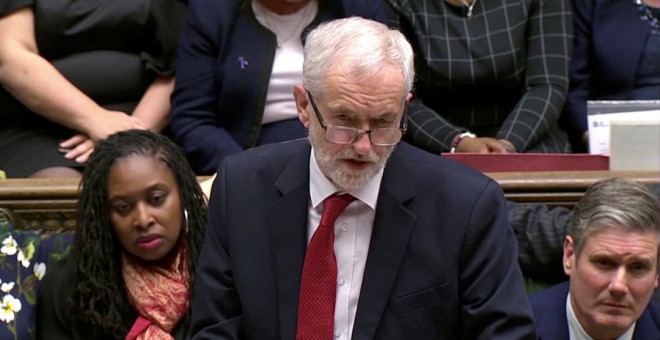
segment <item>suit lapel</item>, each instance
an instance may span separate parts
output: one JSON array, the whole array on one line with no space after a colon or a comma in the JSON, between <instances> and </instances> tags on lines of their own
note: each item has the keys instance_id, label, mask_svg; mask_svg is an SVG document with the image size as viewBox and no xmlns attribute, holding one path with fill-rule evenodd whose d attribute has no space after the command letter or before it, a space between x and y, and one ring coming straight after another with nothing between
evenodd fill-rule
<instances>
[{"instance_id":1,"label":"suit lapel","mask_svg":"<svg viewBox=\"0 0 660 340\"><path fill-rule=\"evenodd\" d=\"M657 311L653 313L650 311L655 308L654 304L652 302L643 313L640 318L637 322L633 336L633 340L660 339L660 330L658 329L657 316L658 318Z\"/></svg>"},{"instance_id":2,"label":"suit lapel","mask_svg":"<svg viewBox=\"0 0 660 340\"><path fill-rule=\"evenodd\" d=\"M537 332L541 340L568 340L569 336L568 323L566 311L566 301L569 290L569 283L564 281L558 289L552 291L554 293L544 297L543 304L543 308L535 313Z\"/></svg>"},{"instance_id":3,"label":"suit lapel","mask_svg":"<svg viewBox=\"0 0 660 340\"><path fill-rule=\"evenodd\" d=\"M297 308L300 282L306 247L309 193L309 145L297 155L284 170L275 184L282 196L271 205L268 218L268 227L275 271L276 281L278 312L281 339L294 339L296 330Z\"/></svg>"},{"instance_id":4,"label":"suit lapel","mask_svg":"<svg viewBox=\"0 0 660 340\"><path fill-rule=\"evenodd\" d=\"M373 338L384 312L396 279L397 274L403 259L416 218L414 214L405 207L405 203L414 197L413 184L408 180L409 176L403 162L396 151L387 165L381 185L374 224L364 276L360 294L352 337L361 339L366 338Z\"/></svg>"}]
</instances>

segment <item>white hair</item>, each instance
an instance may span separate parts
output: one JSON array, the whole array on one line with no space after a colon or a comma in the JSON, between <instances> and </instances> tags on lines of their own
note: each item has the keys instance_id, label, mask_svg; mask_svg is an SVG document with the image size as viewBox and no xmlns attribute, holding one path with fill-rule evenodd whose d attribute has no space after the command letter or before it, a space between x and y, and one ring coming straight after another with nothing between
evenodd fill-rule
<instances>
[{"instance_id":1,"label":"white hair","mask_svg":"<svg viewBox=\"0 0 660 340\"><path fill-rule=\"evenodd\" d=\"M397 30L390 29L384 24L371 20L358 17L350 17L325 22L310 32L306 39L304 51L303 78L303 85L316 96L322 96L325 91L325 79L330 66L336 61L347 67L346 71L353 77L363 77L377 74L387 63L401 70L404 81L404 96L408 94L412 88L414 76L414 57L412 48L402 33Z\"/></svg>"}]
</instances>

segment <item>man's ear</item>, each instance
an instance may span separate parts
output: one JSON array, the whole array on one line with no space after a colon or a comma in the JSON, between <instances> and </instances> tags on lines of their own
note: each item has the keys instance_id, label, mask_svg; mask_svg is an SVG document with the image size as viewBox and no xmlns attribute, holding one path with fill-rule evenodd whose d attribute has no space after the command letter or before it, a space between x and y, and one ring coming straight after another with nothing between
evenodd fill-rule
<instances>
[{"instance_id":1,"label":"man's ear","mask_svg":"<svg viewBox=\"0 0 660 340\"><path fill-rule=\"evenodd\" d=\"M567 276L570 276L573 269L574 269L576 261L577 261L575 252L574 241L571 235L567 235L565 239L563 249L564 249L563 256L563 263L564 271Z\"/></svg>"},{"instance_id":2,"label":"man's ear","mask_svg":"<svg viewBox=\"0 0 660 340\"><path fill-rule=\"evenodd\" d=\"M411 100L412 100L413 96L412 92L409 92L406 97L406 100L409 104Z\"/></svg>"},{"instance_id":3,"label":"man's ear","mask_svg":"<svg viewBox=\"0 0 660 340\"><path fill-rule=\"evenodd\" d=\"M308 97L307 92L303 86L304 85L296 85L294 88L293 93L299 120L301 121L305 128L309 128L310 120L309 121L308 109L310 105Z\"/></svg>"}]
</instances>

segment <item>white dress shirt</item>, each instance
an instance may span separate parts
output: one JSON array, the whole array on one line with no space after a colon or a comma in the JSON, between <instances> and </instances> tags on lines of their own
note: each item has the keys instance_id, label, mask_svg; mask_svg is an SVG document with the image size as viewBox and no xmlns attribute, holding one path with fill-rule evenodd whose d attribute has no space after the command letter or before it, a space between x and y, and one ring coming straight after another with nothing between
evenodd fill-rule
<instances>
[{"instance_id":1,"label":"white dress shirt","mask_svg":"<svg viewBox=\"0 0 660 340\"><path fill-rule=\"evenodd\" d=\"M336 220L334 228L335 237L334 248L338 271L337 286L337 295L335 309L335 328L334 335L335 339L350 339L352 333L369 247L375 214L376 204L383 172L382 168L364 187L347 192L356 198ZM312 150L310 160L310 202L308 218L308 243L319 224L322 215L324 199L340 191L327 179L318 166Z\"/></svg>"}]
</instances>

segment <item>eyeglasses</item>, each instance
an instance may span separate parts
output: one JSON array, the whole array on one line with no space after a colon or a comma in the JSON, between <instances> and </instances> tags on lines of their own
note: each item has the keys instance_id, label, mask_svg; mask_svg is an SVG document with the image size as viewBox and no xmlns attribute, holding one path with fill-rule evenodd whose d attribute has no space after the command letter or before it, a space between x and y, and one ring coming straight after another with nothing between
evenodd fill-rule
<instances>
[{"instance_id":1,"label":"eyeglasses","mask_svg":"<svg viewBox=\"0 0 660 340\"><path fill-rule=\"evenodd\" d=\"M351 144L358 140L362 134L368 134L371 143L376 146L391 146L399 143L403 135L407 128L406 120L407 100L405 104L404 113L401 119L399 128L376 128L369 130L365 130L357 128L344 126L336 126L325 123L312 96L311 92L307 91L310 102L318 120L325 131L325 137L328 142L339 144Z\"/></svg>"}]
</instances>

